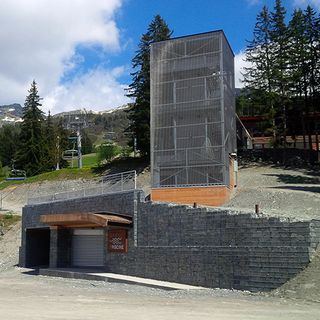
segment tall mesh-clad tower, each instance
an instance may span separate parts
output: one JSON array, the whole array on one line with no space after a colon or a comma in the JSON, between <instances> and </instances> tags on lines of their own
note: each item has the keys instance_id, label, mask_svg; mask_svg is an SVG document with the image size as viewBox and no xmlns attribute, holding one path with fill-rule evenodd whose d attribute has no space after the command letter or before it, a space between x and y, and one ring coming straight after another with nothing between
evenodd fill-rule
<instances>
[{"instance_id":1,"label":"tall mesh-clad tower","mask_svg":"<svg viewBox=\"0 0 320 320\"><path fill-rule=\"evenodd\" d=\"M233 184L233 169L230 154L236 151L236 132L234 86L234 55L222 30L152 43L151 48L151 142L152 200L181 203L195 203L210 205L221 205L227 200Z\"/></svg>"}]
</instances>

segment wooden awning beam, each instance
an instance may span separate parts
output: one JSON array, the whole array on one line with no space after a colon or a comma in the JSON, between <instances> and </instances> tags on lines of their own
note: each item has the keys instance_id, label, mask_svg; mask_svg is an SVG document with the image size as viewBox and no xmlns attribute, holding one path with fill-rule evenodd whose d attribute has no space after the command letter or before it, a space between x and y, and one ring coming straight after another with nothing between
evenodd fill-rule
<instances>
[{"instance_id":1,"label":"wooden awning beam","mask_svg":"<svg viewBox=\"0 0 320 320\"><path fill-rule=\"evenodd\" d=\"M128 225L132 223L132 220L129 218L125 218L117 215L105 213L94 213L90 212L88 213L70 212L72 213L54 214L45 214L40 216L40 221L44 224L51 226L74 227L107 227L110 223L114 223Z\"/></svg>"}]
</instances>

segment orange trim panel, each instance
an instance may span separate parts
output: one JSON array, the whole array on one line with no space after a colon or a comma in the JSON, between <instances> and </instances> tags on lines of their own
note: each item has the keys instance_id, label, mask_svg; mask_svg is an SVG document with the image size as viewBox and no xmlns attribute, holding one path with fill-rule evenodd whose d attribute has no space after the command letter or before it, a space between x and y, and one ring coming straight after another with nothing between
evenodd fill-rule
<instances>
[{"instance_id":1,"label":"orange trim panel","mask_svg":"<svg viewBox=\"0 0 320 320\"><path fill-rule=\"evenodd\" d=\"M173 188L156 188L151 190L151 200L154 201L173 203L184 204L192 204L196 203L200 205L215 206L220 206L227 202L230 198L230 189L225 186L215 186L211 187L195 187Z\"/></svg>"}]
</instances>

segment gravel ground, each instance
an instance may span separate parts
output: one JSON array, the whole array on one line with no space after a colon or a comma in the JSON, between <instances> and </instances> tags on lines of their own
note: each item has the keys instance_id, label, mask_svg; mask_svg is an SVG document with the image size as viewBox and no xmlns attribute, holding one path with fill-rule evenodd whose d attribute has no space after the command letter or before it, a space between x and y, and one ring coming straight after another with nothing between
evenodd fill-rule
<instances>
[{"instance_id":1,"label":"gravel ground","mask_svg":"<svg viewBox=\"0 0 320 320\"><path fill-rule=\"evenodd\" d=\"M296 170L273 166L255 163L250 165L240 167L238 175L238 186L235 190L232 198L225 206L233 209L250 212L254 212L255 208L255 204L258 204L262 213L267 215L288 217L300 220L311 219L320 219L320 175L319 171L304 169L298 169Z\"/></svg>"},{"instance_id":2,"label":"gravel ground","mask_svg":"<svg viewBox=\"0 0 320 320\"><path fill-rule=\"evenodd\" d=\"M0 273L0 311L1 319L71 319L147 319L226 319L237 319L242 320L253 319L257 320L284 319L292 320L297 319L318 319L319 313L319 304L288 300L251 294L244 292L225 290L177 291L167 291L132 285L121 284L35 276L24 274L25 269L14 268Z\"/></svg>"}]
</instances>

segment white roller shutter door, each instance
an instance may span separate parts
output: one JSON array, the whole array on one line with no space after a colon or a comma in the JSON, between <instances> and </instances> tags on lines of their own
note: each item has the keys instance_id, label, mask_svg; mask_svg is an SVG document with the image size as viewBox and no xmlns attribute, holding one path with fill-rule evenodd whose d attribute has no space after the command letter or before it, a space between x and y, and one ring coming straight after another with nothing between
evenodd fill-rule
<instances>
[{"instance_id":1,"label":"white roller shutter door","mask_svg":"<svg viewBox=\"0 0 320 320\"><path fill-rule=\"evenodd\" d=\"M72 265L76 267L83 267L104 266L104 233L102 229L75 229L73 233L72 240Z\"/></svg>"}]
</instances>

